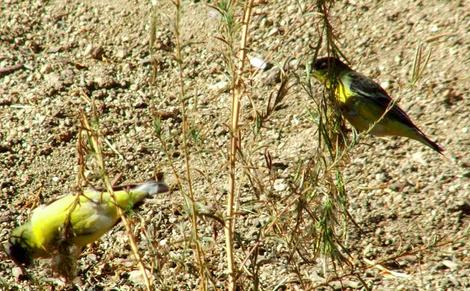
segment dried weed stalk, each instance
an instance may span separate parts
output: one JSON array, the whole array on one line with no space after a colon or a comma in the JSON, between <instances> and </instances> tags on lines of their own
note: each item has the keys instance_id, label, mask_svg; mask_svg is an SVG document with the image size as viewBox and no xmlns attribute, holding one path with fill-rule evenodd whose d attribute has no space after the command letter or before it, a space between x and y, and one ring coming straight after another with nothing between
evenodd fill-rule
<instances>
[{"instance_id":1,"label":"dried weed stalk","mask_svg":"<svg viewBox=\"0 0 470 291\"><path fill-rule=\"evenodd\" d=\"M84 100L86 100L91 108L91 123L89 119L83 111L80 112L81 133L85 134L85 138L81 137L80 136L79 141L87 140L87 145L91 152L98 168L98 172L103 183L106 189L117 205L116 199L111 182L107 173L103 157L103 146L102 142L104 138L101 132L99 118L94 102L84 95ZM152 286L145 266L136 244L135 238L132 232L132 228L124 213L123 209L117 207L118 213L125 227L129 240L130 245L134 256L142 273L145 284L147 290L152 290ZM79 145L79 162L83 157L84 149ZM78 180L85 178L82 171L79 172Z\"/></svg>"}]
</instances>

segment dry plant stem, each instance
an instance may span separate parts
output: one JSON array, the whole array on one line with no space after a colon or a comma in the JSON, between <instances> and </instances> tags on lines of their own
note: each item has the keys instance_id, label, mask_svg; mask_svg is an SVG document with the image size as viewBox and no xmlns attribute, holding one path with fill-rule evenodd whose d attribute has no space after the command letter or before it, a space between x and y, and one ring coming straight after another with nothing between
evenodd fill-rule
<instances>
[{"instance_id":1,"label":"dry plant stem","mask_svg":"<svg viewBox=\"0 0 470 291\"><path fill-rule=\"evenodd\" d=\"M200 289L203 290L207 290L207 286L203 253L199 242L198 231L197 218L191 172L190 161L187 138L188 134L188 121L186 103L185 99L186 95L184 83L182 49L180 28L181 18L181 2L178 0L172 2L174 3L176 9L175 32L175 40L176 44L175 51L175 57L178 65L180 102L182 113L183 148L185 163L185 173L188 186L188 194L190 201L191 214L192 232L192 238L196 251L196 259L198 263L201 282Z\"/></svg>"},{"instance_id":2,"label":"dry plant stem","mask_svg":"<svg viewBox=\"0 0 470 291\"><path fill-rule=\"evenodd\" d=\"M245 5L242 31L240 43L240 53L238 57L239 63L238 70L235 75L234 87L232 91L231 116L231 137L230 141L229 168L229 193L228 193L226 209L225 238L227 262L228 273L229 275L228 290L236 290L236 279L234 259L233 241L234 231L234 204L236 193L236 155L239 149L240 141L239 123L240 111L240 100L244 92L244 87L241 76L242 76L246 59L246 52L248 33L248 27L251 15L253 0L248 0Z\"/></svg>"},{"instance_id":3,"label":"dry plant stem","mask_svg":"<svg viewBox=\"0 0 470 291\"><path fill-rule=\"evenodd\" d=\"M112 187L111 183L105 169L105 166L102 154L102 146L100 140L100 134L95 130L91 127L85 115L84 116L83 112L81 117L85 130L87 130L99 169L102 179L108 192L113 199L116 204L117 211L125 227L128 236L132 251L138 263L140 269L142 273L147 290L151 291L151 284L141 257L138 251L134 236L133 236L131 227L122 210L118 205ZM97 111L93 110L93 114L95 115ZM92 106L94 110L94 105L92 102Z\"/></svg>"},{"instance_id":4,"label":"dry plant stem","mask_svg":"<svg viewBox=\"0 0 470 291\"><path fill-rule=\"evenodd\" d=\"M423 53L424 49L422 43L420 43L417 48L416 51L415 55L412 69L411 84L415 85L422 76L428 62L429 62L432 50L430 49L425 59L423 61Z\"/></svg>"}]
</instances>

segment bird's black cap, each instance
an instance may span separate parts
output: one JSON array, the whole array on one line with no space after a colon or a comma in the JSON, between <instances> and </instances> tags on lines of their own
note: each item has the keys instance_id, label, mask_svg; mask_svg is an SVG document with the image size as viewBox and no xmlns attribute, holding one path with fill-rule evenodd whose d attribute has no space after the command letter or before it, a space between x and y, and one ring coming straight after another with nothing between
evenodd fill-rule
<instances>
[{"instance_id":1,"label":"bird's black cap","mask_svg":"<svg viewBox=\"0 0 470 291\"><path fill-rule=\"evenodd\" d=\"M350 70L350 67L337 58L333 57L323 57L315 60L312 67L315 71L322 71L332 69L339 70L346 69Z\"/></svg>"},{"instance_id":2,"label":"bird's black cap","mask_svg":"<svg viewBox=\"0 0 470 291\"><path fill-rule=\"evenodd\" d=\"M28 247L21 242L22 238L11 237L9 241L5 246L5 250L6 252L9 256L17 265L26 267L32 264L32 258Z\"/></svg>"}]
</instances>

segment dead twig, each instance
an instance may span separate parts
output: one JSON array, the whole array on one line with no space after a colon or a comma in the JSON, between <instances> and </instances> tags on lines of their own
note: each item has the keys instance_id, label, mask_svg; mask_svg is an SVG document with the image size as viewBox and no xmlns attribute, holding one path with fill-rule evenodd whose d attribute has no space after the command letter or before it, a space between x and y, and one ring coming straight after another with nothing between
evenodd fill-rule
<instances>
[{"instance_id":1,"label":"dead twig","mask_svg":"<svg viewBox=\"0 0 470 291\"><path fill-rule=\"evenodd\" d=\"M24 63L20 63L11 66L0 68L0 77L2 77L12 73L18 70L25 68L24 65Z\"/></svg>"}]
</instances>

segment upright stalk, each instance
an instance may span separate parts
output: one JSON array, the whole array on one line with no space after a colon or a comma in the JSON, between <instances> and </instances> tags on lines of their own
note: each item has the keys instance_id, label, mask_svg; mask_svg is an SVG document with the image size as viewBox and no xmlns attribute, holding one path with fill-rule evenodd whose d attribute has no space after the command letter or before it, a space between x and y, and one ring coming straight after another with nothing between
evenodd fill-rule
<instances>
[{"instance_id":1,"label":"upright stalk","mask_svg":"<svg viewBox=\"0 0 470 291\"><path fill-rule=\"evenodd\" d=\"M231 114L231 133L230 142L229 165L229 191L227 199L225 229L225 241L226 247L227 265L229 276L228 286L230 290L236 290L236 279L233 244L234 226L234 203L236 195L236 171L237 153L240 148L240 133L239 128L240 106L240 100L244 93L244 86L242 76L247 55L246 53L248 33L248 27L250 20L253 2L253 0L248 0L245 5L241 39L240 42L240 52L238 56L239 65L235 76L234 87L232 91Z\"/></svg>"},{"instance_id":2,"label":"upright stalk","mask_svg":"<svg viewBox=\"0 0 470 291\"><path fill-rule=\"evenodd\" d=\"M114 201L116 200L111 183L106 171L102 153L102 144L100 138L101 136L98 124L98 119L94 103L91 103L93 115L95 122L95 129L89 124L88 120L83 112L81 114L81 120L82 126L87 132L98 168L100 176L108 192ZM152 290L150 281L145 267L141 257L138 251L137 245L129 222L124 214L123 210L118 205L116 201L116 205L117 211L125 227L131 248L142 274L144 281L147 290Z\"/></svg>"},{"instance_id":3,"label":"upright stalk","mask_svg":"<svg viewBox=\"0 0 470 291\"><path fill-rule=\"evenodd\" d=\"M188 134L188 121L186 103L186 92L184 84L183 62L182 53L181 34L180 30L181 20L181 0L173 0L176 10L176 15L174 31L175 33L175 58L178 65L179 83L179 99L182 112L182 118L183 148L185 164L185 174L188 185L188 194L190 202L189 205L191 210L192 238L196 252L195 254L199 269L199 273L201 281L200 290L207 290L207 282L205 274L204 259L202 250L199 242L197 213L195 203L190 164L190 157L188 147L188 142L187 138Z\"/></svg>"}]
</instances>

